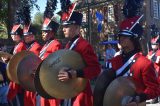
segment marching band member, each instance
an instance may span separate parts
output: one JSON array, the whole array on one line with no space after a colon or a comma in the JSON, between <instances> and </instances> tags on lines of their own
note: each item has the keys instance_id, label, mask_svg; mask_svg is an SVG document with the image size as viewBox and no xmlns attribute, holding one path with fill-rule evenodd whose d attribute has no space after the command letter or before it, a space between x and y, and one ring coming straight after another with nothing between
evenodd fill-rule
<instances>
[{"instance_id":1,"label":"marching band member","mask_svg":"<svg viewBox=\"0 0 160 106\"><path fill-rule=\"evenodd\" d=\"M26 46L22 38L23 34L23 28L22 30L21 19L22 21L21 16L23 11L21 7L18 7L18 9L16 11L14 19L14 24L11 31L11 35L13 42L15 42L16 45L15 46L13 50L13 55L15 55L15 54L24 50L26 50ZM9 85L9 91L7 97L10 104L11 102L11 105L16 106L23 106L24 102L23 99L24 95L23 97L24 93L23 90L20 85L16 84L16 83L11 81ZM7 58L4 58L3 60L8 62L11 59Z\"/></svg>"},{"instance_id":2,"label":"marching band member","mask_svg":"<svg viewBox=\"0 0 160 106\"><path fill-rule=\"evenodd\" d=\"M59 27L60 19L60 18L55 17L57 16L53 16L53 14L48 10L49 6L47 6L46 9L45 13L45 17L42 28L41 31L42 29L42 38L45 43L40 52L39 57L43 60L49 56L49 54L50 54L60 49L61 49L61 43L56 39L55 38L56 33ZM59 106L60 102L60 100L56 99L46 99L42 97L40 99L40 106Z\"/></svg>"},{"instance_id":3,"label":"marching band member","mask_svg":"<svg viewBox=\"0 0 160 106\"><path fill-rule=\"evenodd\" d=\"M151 60L153 62L155 70L156 76L158 80L158 81L160 85L160 52L159 48L160 44L160 39L158 34L156 37L152 38L151 42L151 46L152 50L148 53L147 58ZM157 103L158 102L158 98L154 98L156 99L151 100L151 103Z\"/></svg>"},{"instance_id":4,"label":"marching band member","mask_svg":"<svg viewBox=\"0 0 160 106\"><path fill-rule=\"evenodd\" d=\"M26 50L26 46L23 40L22 41L23 31L21 27L20 28L21 24L15 24L12 29L11 34L11 36L13 40L16 44L13 51L13 55L15 55L15 54L24 50ZM14 106L17 106L20 102L20 105L23 105L23 98L22 100L23 96L23 91L21 87L19 87L21 86L11 81L9 85L8 100L10 101L15 100L12 102ZM17 103L15 102L18 101ZM17 95L19 96L16 96Z\"/></svg>"},{"instance_id":5,"label":"marching band member","mask_svg":"<svg viewBox=\"0 0 160 106\"><path fill-rule=\"evenodd\" d=\"M144 102L149 99L157 97L160 93L160 90L159 85L157 81L156 76L154 71L154 67L151 61L146 58L146 57L142 55L140 47L139 39L140 39L143 32L143 30L140 24L139 25L139 21L142 17L138 16L134 16L136 17L129 18L123 21L120 26L120 30L118 34L119 42L122 47L122 51L123 50L121 55L117 56L111 60L112 70L115 71L116 75L116 78L122 76L130 76L134 82L134 83L136 87L136 94L133 96L127 96L122 99L122 104L126 106L137 106L138 103ZM127 99L128 101L124 103Z\"/></svg>"},{"instance_id":6,"label":"marching band member","mask_svg":"<svg viewBox=\"0 0 160 106\"><path fill-rule=\"evenodd\" d=\"M160 59L160 52L159 48L160 44L160 40L159 35L157 37L153 38L152 38L151 42L151 46L152 50L149 52L147 56L149 60L150 59L154 64L154 66L156 70L156 72L157 78L159 76L158 71L159 73ZM160 83L160 80L159 81Z\"/></svg>"},{"instance_id":7,"label":"marching band member","mask_svg":"<svg viewBox=\"0 0 160 106\"><path fill-rule=\"evenodd\" d=\"M31 51L37 55L38 56L40 51L42 47L41 46L35 39L34 31L33 30L32 26L28 25L30 26L25 26L23 30L23 35L27 50L30 51ZM28 28L28 32L27 30Z\"/></svg>"},{"instance_id":8,"label":"marching band member","mask_svg":"<svg viewBox=\"0 0 160 106\"><path fill-rule=\"evenodd\" d=\"M67 81L67 80L76 78L80 77L85 78L88 80L87 83L85 90L75 97L70 99L67 99L63 100L63 106L91 106L93 105L93 101L91 88L89 80L90 80L96 77L100 72L100 65L98 62L97 56L96 55L92 47L86 40L81 37L80 32L80 27L82 23L82 19L83 15L81 13L77 12L73 12L69 19L66 18L67 16L62 16L62 18L63 24L62 22L63 30L64 34L66 38L69 38L69 42L67 43L66 48L67 49L73 50L77 52L81 55L84 60L86 64L86 66L84 69L80 70L75 70L71 69L68 71L66 70L71 67L68 67L68 68L64 67L59 71L58 78L61 81ZM63 13L61 14L63 15ZM63 18L64 17L64 20Z\"/></svg>"},{"instance_id":9,"label":"marching band member","mask_svg":"<svg viewBox=\"0 0 160 106\"><path fill-rule=\"evenodd\" d=\"M31 27L30 22L29 20L26 24L25 26L24 24L23 33L24 41L26 45L26 48L27 50L32 52L38 56L42 47L41 46L35 39L34 31L32 25ZM36 106L36 93L34 92L29 91L25 90L24 93L24 106Z\"/></svg>"}]
</instances>

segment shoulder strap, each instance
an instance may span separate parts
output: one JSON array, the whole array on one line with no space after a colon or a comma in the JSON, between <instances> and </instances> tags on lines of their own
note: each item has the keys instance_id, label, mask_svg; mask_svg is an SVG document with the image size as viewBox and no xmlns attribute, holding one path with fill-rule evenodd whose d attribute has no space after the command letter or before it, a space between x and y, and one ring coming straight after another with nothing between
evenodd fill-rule
<instances>
[{"instance_id":1,"label":"shoulder strap","mask_svg":"<svg viewBox=\"0 0 160 106\"><path fill-rule=\"evenodd\" d=\"M47 47L42 48L42 50L40 52L39 57L42 58L45 53L47 50L47 49L54 40L53 40L47 45L45 46Z\"/></svg>"},{"instance_id":2,"label":"shoulder strap","mask_svg":"<svg viewBox=\"0 0 160 106\"><path fill-rule=\"evenodd\" d=\"M116 71L116 76L118 77L123 76L131 70L129 70L130 68L133 64L134 63L135 63L137 59L138 58L134 56L137 54L134 54L123 66Z\"/></svg>"}]
</instances>

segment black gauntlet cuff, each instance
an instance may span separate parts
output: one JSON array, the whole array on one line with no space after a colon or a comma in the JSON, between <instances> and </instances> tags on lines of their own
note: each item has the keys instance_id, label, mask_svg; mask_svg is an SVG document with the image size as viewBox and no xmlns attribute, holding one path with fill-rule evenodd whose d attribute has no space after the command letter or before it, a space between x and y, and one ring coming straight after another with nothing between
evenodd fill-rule
<instances>
[{"instance_id":1,"label":"black gauntlet cuff","mask_svg":"<svg viewBox=\"0 0 160 106\"><path fill-rule=\"evenodd\" d=\"M72 74L68 71L67 72L70 79L72 78Z\"/></svg>"},{"instance_id":2,"label":"black gauntlet cuff","mask_svg":"<svg viewBox=\"0 0 160 106\"><path fill-rule=\"evenodd\" d=\"M77 77L84 77L84 73L83 70L77 70Z\"/></svg>"},{"instance_id":3,"label":"black gauntlet cuff","mask_svg":"<svg viewBox=\"0 0 160 106\"><path fill-rule=\"evenodd\" d=\"M147 95L143 93L138 94L136 95L140 97L139 103L140 101L140 103L143 102L147 100Z\"/></svg>"}]
</instances>

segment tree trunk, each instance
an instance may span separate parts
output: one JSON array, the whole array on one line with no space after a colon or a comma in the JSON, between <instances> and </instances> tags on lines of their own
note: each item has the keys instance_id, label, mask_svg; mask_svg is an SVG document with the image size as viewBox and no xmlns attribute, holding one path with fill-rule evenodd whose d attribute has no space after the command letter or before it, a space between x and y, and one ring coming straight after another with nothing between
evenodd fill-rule
<instances>
[{"instance_id":1,"label":"tree trunk","mask_svg":"<svg viewBox=\"0 0 160 106\"><path fill-rule=\"evenodd\" d=\"M0 10L2 7L2 1L0 1Z\"/></svg>"},{"instance_id":2,"label":"tree trunk","mask_svg":"<svg viewBox=\"0 0 160 106\"><path fill-rule=\"evenodd\" d=\"M10 33L13 25L14 17L15 12L18 6L18 2L21 0L8 0L8 20L7 24L8 34L8 40L12 40L11 39Z\"/></svg>"}]
</instances>

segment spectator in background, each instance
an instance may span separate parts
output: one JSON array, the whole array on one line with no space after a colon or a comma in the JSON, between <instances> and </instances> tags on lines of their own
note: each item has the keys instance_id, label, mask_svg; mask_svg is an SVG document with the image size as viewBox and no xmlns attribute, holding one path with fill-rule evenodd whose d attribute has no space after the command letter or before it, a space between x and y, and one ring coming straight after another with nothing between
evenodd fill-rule
<instances>
[{"instance_id":1,"label":"spectator in background","mask_svg":"<svg viewBox=\"0 0 160 106\"><path fill-rule=\"evenodd\" d=\"M6 75L6 64L1 62L0 60L0 106L8 106L7 93L8 95L8 83Z\"/></svg>"},{"instance_id":2,"label":"spectator in background","mask_svg":"<svg viewBox=\"0 0 160 106\"><path fill-rule=\"evenodd\" d=\"M87 37L86 36L86 32L84 28L82 28L81 27L80 32L83 38Z\"/></svg>"},{"instance_id":3,"label":"spectator in background","mask_svg":"<svg viewBox=\"0 0 160 106\"><path fill-rule=\"evenodd\" d=\"M9 85L6 77L6 64L2 62L1 58L0 61L0 106L8 106L8 102L7 98L8 90L9 89L8 86ZM2 51L6 52L6 49L3 47L7 47L5 46L4 45L0 43L0 51Z\"/></svg>"},{"instance_id":4,"label":"spectator in background","mask_svg":"<svg viewBox=\"0 0 160 106\"><path fill-rule=\"evenodd\" d=\"M114 57L116 57L116 56L121 54L122 52L122 48L120 44L119 43L117 44L118 50L115 54Z\"/></svg>"},{"instance_id":5,"label":"spectator in background","mask_svg":"<svg viewBox=\"0 0 160 106\"><path fill-rule=\"evenodd\" d=\"M113 58L116 52L114 48L112 48L111 44L109 44L107 45L106 54L105 62L106 64L106 68L109 68L109 60Z\"/></svg>"},{"instance_id":6,"label":"spectator in background","mask_svg":"<svg viewBox=\"0 0 160 106\"><path fill-rule=\"evenodd\" d=\"M3 46L4 45L0 43L0 51L2 51Z\"/></svg>"}]
</instances>

